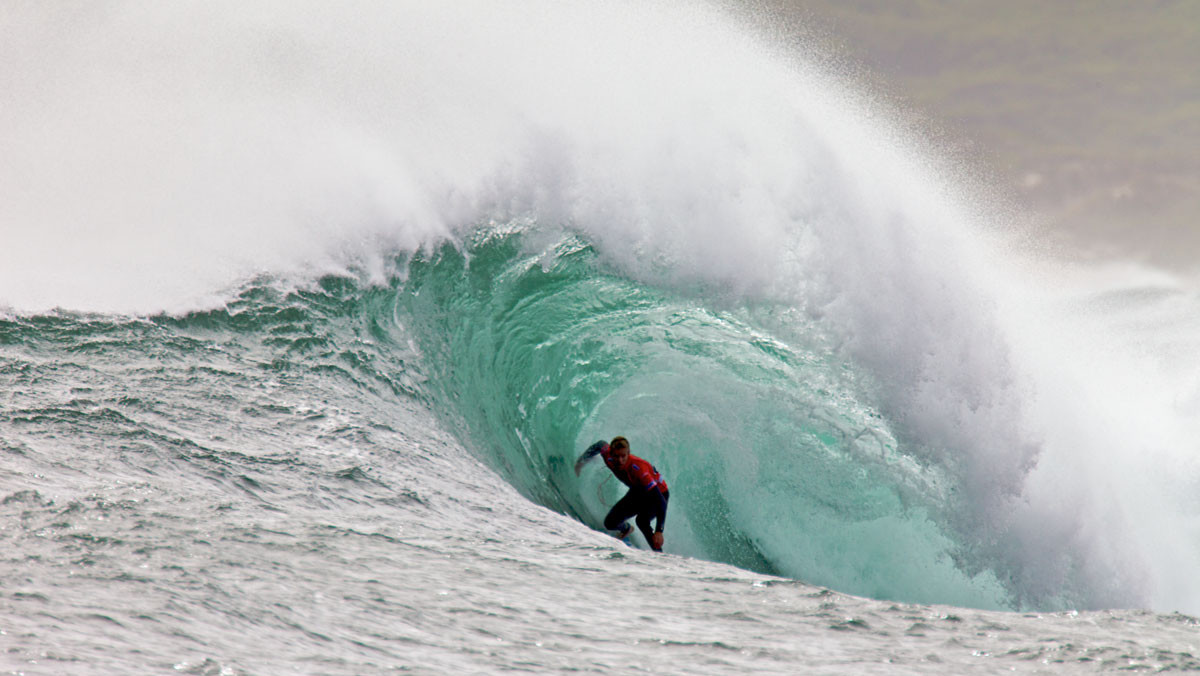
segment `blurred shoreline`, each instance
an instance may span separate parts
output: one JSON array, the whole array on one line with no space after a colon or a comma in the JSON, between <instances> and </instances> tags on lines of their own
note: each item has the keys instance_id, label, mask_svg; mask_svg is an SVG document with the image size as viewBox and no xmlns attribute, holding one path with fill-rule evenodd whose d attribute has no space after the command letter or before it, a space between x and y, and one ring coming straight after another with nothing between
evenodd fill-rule
<instances>
[{"instance_id":1,"label":"blurred shoreline","mask_svg":"<svg viewBox=\"0 0 1200 676\"><path fill-rule=\"evenodd\" d=\"M1076 259L1135 260L1179 271L1200 270L1200 62L1200 2L1161 0L1014 0L998 3L970 0L760 0L754 5L779 35L805 50L830 54L861 83L894 103L907 126L933 139L940 152L968 163L995 180L998 196L1023 212L1029 233L1063 256Z\"/></svg>"}]
</instances>

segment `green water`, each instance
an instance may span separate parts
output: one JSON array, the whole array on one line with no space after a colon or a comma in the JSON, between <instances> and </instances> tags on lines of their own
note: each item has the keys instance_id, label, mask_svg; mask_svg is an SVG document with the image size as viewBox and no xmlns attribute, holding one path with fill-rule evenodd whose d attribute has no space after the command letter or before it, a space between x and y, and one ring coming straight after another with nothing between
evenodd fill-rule
<instances>
[{"instance_id":1,"label":"green water","mask_svg":"<svg viewBox=\"0 0 1200 676\"><path fill-rule=\"evenodd\" d=\"M677 552L799 578L854 593L907 600L935 597L977 607L1003 607L1006 596L991 574L968 576L954 562L964 554L933 520L951 504L941 471L914 461L870 402L872 383L831 349L817 325L780 306L712 306L679 289L656 289L607 272L587 242L570 236L545 250L528 249L521 232L479 234L465 249L449 246L411 259L397 301L398 317L415 338L430 377L429 388L449 426L530 499L599 527L607 508L619 497L618 487L598 465L577 478L572 470L576 456L592 441L621 434L630 438L635 452L654 462L672 487L667 546Z\"/></svg>"}]
</instances>

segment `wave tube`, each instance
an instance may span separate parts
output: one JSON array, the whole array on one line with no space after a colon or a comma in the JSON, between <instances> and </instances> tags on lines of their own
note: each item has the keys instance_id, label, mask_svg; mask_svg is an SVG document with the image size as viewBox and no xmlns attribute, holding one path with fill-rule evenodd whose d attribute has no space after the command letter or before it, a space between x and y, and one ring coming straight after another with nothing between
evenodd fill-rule
<instances>
[{"instance_id":1,"label":"wave tube","mask_svg":"<svg viewBox=\"0 0 1200 676\"><path fill-rule=\"evenodd\" d=\"M565 482L560 462L586 440L623 430L674 478L673 532L689 550L877 595L1016 607L1199 606L1194 502L1186 497L1200 472L1183 454L1194 427L1174 405L1169 383L1139 377L1139 360L1124 353L1074 349L1096 335L1061 309L1055 290L1026 285L1020 262L985 237L986 199L960 189L969 179L934 163L843 82L747 30L732 12L694 3L621 1L583 6L536 0L502 8L494 3L266 2L252 7L221 0L146 7L122 1L84 9L37 3L11 8L0 34L9 104L0 111L1 188L0 305L19 312L70 310L143 313L219 306L250 280L269 276L301 287L328 274L354 274L369 284L407 276L396 316L418 330L448 416L529 495L594 523L604 500ZM578 280L551 294L520 255L494 253L506 245L539 257L561 244L587 253L545 256L535 267ZM520 310L535 305L571 320L552 327ZM591 316L553 299L579 293ZM457 265L474 286L437 279ZM504 292L512 309L480 316ZM592 272L565 272L585 258ZM477 322L464 334L453 317Z\"/></svg>"}]
</instances>

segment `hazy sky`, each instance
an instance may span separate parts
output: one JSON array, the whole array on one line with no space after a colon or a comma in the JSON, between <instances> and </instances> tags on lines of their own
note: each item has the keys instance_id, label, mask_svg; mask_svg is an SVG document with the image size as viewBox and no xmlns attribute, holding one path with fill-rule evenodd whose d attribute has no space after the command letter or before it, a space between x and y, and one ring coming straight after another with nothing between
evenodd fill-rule
<instances>
[{"instance_id":1,"label":"hazy sky","mask_svg":"<svg viewBox=\"0 0 1200 676\"><path fill-rule=\"evenodd\" d=\"M915 124L944 132L941 143L996 172L997 180L1051 230L1068 234L1068 241L1112 256L1147 257L1156 262L1190 267L1200 263L1200 67L1200 2L1125 0L1014 0L1003 2L944 0L764 0L782 18L797 42L815 43L849 61L874 88L896 98Z\"/></svg>"}]
</instances>

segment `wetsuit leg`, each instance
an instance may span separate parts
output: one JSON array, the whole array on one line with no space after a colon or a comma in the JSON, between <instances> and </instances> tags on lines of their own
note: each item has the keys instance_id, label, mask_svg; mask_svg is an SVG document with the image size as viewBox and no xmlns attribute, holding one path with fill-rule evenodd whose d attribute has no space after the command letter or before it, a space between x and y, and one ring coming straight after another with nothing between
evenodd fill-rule
<instances>
[{"instance_id":1,"label":"wetsuit leg","mask_svg":"<svg viewBox=\"0 0 1200 676\"><path fill-rule=\"evenodd\" d=\"M611 509L604 521L604 525L607 530L619 531L624 523L631 517L639 513L641 505L638 494L631 489L627 494L618 501Z\"/></svg>"},{"instance_id":2,"label":"wetsuit leg","mask_svg":"<svg viewBox=\"0 0 1200 676\"><path fill-rule=\"evenodd\" d=\"M648 543L652 543L652 537L653 531L650 525L652 514L650 511L646 510L638 513L636 520L636 524Z\"/></svg>"},{"instance_id":3,"label":"wetsuit leg","mask_svg":"<svg viewBox=\"0 0 1200 676\"><path fill-rule=\"evenodd\" d=\"M652 537L651 520L656 519L659 530L664 526L668 495L662 493L657 490L652 490L643 494L639 500L636 524L648 543L652 543Z\"/></svg>"}]
</instances>

